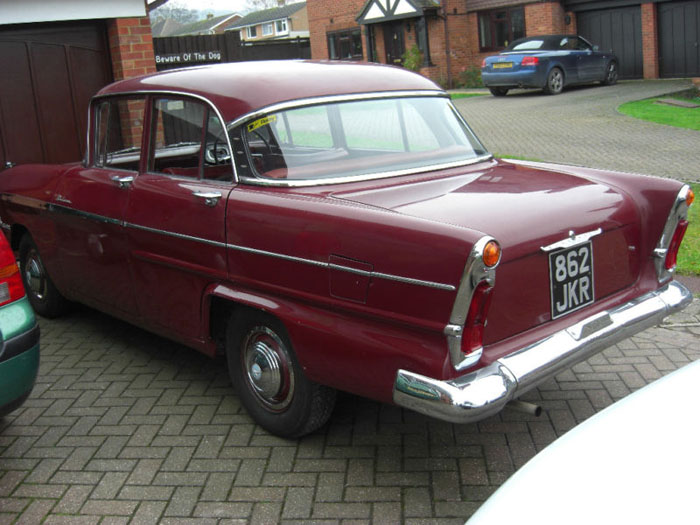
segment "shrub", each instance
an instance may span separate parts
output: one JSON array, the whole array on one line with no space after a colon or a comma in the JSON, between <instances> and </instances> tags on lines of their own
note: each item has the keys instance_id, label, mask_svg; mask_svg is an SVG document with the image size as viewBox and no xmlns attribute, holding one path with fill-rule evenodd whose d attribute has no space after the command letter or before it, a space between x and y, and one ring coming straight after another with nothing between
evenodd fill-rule
<instances>
[{"instance_id":1,"label":"shrub","mask_svg":"<svg viewBox=\"0 0 700 525\"><path fill-rule=\"evenodd\" d=\"M409 70L417 72L421 67L423 63L423 56L417 45L414 44L411 48L407 49L402 56L402 63L403 67Z\"/></svg>"},{"instance_id":2,"label":"shrub","mask_svg":"<svg viewBox=\"0 0 700 525\"><path fill-rule=\"evenodd\" d=\"M481 71L479 67L473 66L464 70L459 73L459 83L460 87L469 88L479 88L484 87L481 78Z\"/></svg>"}]
</instances>

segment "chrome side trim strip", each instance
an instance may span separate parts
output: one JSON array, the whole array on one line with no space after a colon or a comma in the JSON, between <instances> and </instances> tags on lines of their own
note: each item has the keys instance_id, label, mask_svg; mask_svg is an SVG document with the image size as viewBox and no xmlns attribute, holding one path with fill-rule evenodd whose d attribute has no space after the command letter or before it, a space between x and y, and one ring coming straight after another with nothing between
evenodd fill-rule
<instances>
[{"instance_id":1,"label":"chrome side trim strip","mask_svg":"<svg viewBox=\"0 0 700 525\"><path fill-rule=\"evenodd\" d=\"M539 247L544 252L549 252L560 249L572 247L586 242L592 238L602 233L602 228L597 228L596 230L576 235L573 230L569 230L569 237L546 246Z\"/></svg>"},{"instance_id":2,"label":"chrome side trim strip","mask_svg":"<svg viewBox=\"0 0 700 525\"><path fill-rule=\"evenodd\" d=\"M368 272L349 267L274 252L216 241L208 239L150 227L103 216L53 203L46 204L37 199L22 199L25 201L29 200L40 205L45 205L49 211L80 217L102 223L114 225L166 236L200 243L220 248L270 257L323 268L334 269L354 274L364 275L371 278L382 279L446 291L455 291L456 287L452 285L379 272ZM8 201L12 201L14 196L10 194L3 194L1 198Z\"/></svg>"},{"instance_id":3,"label":"chrome side trim strip","mask_svg":"<svg viewBox=\"0 0 700 525\"><path fill-rule=\"evenodd\" d=\"M692 302L692 294L682 285L674 281L661 288L604 312L599 313L572 325L496 361L485 367L452 380L439 380L405 370L398 369L393 390L393 399L396 404L432 417L455 423L471 423L488 417L500 411L509 402L554 376L560 372L614 344L660 322L667 316L681 310Z\"/></svg>"}]
</instances>

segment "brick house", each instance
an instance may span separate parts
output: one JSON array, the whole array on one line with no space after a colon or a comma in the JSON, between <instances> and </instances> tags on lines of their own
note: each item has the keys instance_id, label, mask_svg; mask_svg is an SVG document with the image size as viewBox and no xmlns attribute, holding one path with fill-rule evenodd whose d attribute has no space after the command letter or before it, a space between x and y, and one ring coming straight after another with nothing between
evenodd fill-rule
<instances>
[{"instance_id":1,"label":"brick house","mask_svg":"<svg viewBox=\"0 0 700 525\"><path fill-rule=\"evenodd\" d=\"M241 41L259 41L276 39L305 38L309 37L309 28L307 16L307 2L298 2L278 7L262 10L250 13L226 27L226 31L239 31Z\"/></svg>"},{"instance_id":2,"label":"brick house","mask_svg":"<svg viewBox=\"0 0 700 525\"><path fill-rule=\"evenodd\" d=\"M700 0L654 1L643 3L637 0L348 0L341 2L331 0L307 0L312 59L364 60L401 65L403 54L415 45L422 51L423 63L419 72L445 85L458 84L461 76L479 67L484 57L496 53L516 38L551 33L579 33L603 49L611 49L620 57L621 78L700 77Z\"/></svg>"},{"instance_id":3,"label":"brick house","mask_svg":"<svg viewBox=\"0 0 700 525\"><path fill-rule=\"evenodd\" d=\"M113 81L156 71L150 24L144 0L120 0L116 2L97 2L93 0L24 0L20 2L0 2L0 96L0 170L18 163L54 163L80 160L85 150L87 108L90 98L103 86Z\"/></svg>"}]
</instances>

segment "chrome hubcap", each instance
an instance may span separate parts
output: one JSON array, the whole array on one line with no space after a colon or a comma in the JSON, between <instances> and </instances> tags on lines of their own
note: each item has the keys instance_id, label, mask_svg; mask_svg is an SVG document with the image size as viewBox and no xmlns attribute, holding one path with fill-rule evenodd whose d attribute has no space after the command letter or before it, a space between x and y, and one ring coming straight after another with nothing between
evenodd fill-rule
<instances>
[{"instance_id":1,"label":"chrome hubcap","mask_svg":"<svg viewBox=\"0 0 700 525\"><path fill-rule=\"evenodd\" d=\"M294 390L294 379L289 354L284 344L275 332L265 327L261 326L255 328L250 331L244 342L242 356L247 382L250 389L262 404L271 411L278 412L286 408L292 398Z\"/></svg>"},{"instance_id":2,"label":"chrome hubcap","mask_svg":"<svg viewBox=\"0 0 700 525\"><path fill-rule=\"evenodd\" d=\"M37 299L41 300L45 299L47 283L45 270L37 252L33 249L28 256L24 270L25 280L30 291Z\"/></svg>"}]
</instances>

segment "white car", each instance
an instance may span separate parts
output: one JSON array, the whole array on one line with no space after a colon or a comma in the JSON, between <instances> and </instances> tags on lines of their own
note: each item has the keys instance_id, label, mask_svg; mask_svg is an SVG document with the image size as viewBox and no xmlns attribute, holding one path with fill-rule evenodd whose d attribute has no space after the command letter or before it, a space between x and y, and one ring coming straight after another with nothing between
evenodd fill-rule
<instances>
[{"instance_id":1,"label":"white car","mask_svg":"<svg viewBox=\"0 0 700 525\"><path fill-rule=\"evenodd\" d=\"M700 360L680 369L628 396L587 420L558 439L534 457L497 490L468 521L468 525L519 523L543 525L604 524L671 524L676 525L700 523L700 411Z\"/></svg>"}]
</instances>

